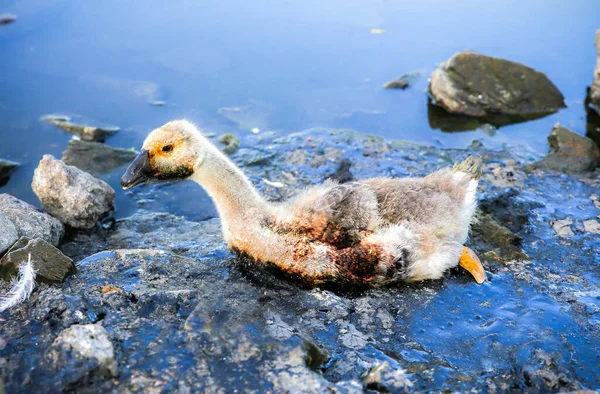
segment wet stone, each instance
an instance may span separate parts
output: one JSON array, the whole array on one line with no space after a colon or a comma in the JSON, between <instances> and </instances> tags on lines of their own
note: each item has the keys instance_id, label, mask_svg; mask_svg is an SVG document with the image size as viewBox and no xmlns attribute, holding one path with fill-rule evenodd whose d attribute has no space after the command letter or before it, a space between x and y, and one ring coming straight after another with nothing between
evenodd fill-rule
<instances>
[{"instance_id":1,"label":"wet stone","mask_svg":"<svg viewBox=\"0 0 600 394\"><path fill-rule=\"evenodd\" d=\"M13 223L0 211L0 258L18 239L18 234L16 229Z\"/></svg>"},{"instance_id":2,"label":"wet stone","mask_svg":"<svg viewBox=\"0 0 600 394\"><path fill-rule=\"evenodd\" d=\"M57 372L65 387L69 387L75 384L84 384L97 379L104 379L117 376L117 363L113 345L105 328L98 324L87 324L85 325L74 325L62 331L54 341L47 354L47 358L53 370Z\"/></svg>"},{"instance_id":3,"label":"wet stone","mask_svg":"<svg viewBox=\"0 0 600 394\"><path fill-rule=\"evenodd\" d=\"M416 72L411 72L413 73L406 74L391 81L384 84L384 88L389 89L401 89L403 90L407 88L415 82L422 73Z\"/></svg>"},{"instance_id":4,"label":"wet stone","mask_svg":"<svg viewBox=\"0 0 600 394\"><path fill-rule=\"evenodd\" d=\"M488 244L496 246L513 245L519 245L522 239L520 236L515 234L509 229L496 220L491 214L487 214L479 211L477 215L477 221L473 223L471 229L473 233L487 242Z\"/></svg>"},{"instance_id":5,"label":"wet stone","mask_svg":"<svg viewBox=\"0 0 600 394\"><path fill-rule=\"evenodd\" d=\"M591 139L580 135L556 123L548 137L551 152L541 160L530 165L526 169L543 169L559 171L567 173L577 173L581 172L592 171L597 167L600 160L600 150L596 144Z\"/></svg>"},{"instance_id":6,"label":"wet stone","mask_svg":"<svg viewBox=\"0 0 600 394\"><path fill-rule=\"evenodd\" d=\"M571 228L571 226L573 223L572 219L568 218L564 218L566 219L557 220L552 222L551 224L556 233L556 235L566 237L574 236L575 235Z\"/></svg>"},{"instance_id":7,"label":"wet stone","mask_svg":"<svg viewBox=\"0 0 600 394\"><path fill-rule=\"evenodd\" d=\"M75 228L88 229L94 227L99 220L109 214L114 208L115 191L105 182L95 178L88 173L84 172L73 166L69 166L49 155L45 155L35 170L32 185L33 191L37 195L45 209L52 215L59 219L64 223Z\"/></svg>"},{"instance_id":8,"label":"wet stone","mask_svg":"<svg viewBox=\"0 0 600 394\"><path fill-rule=\"evenodd\" d=\"M328 178L329 179L335 180L341 183L345 183L353 181L355 179L350 170L352 164L349 160L343 159L340 163L339 167L335 173Z\"/></svg>"},{"instance_id":9,"label":"wet stone","mask_svg":"<svg viewBox=\"0 0 600 394\"><path fill-rule=\"evenodd\" d=\"M17 231L19 237L24 236L32 238L40 238L50 243L55 246L59 244L64 232L64 228L59 220L45 213L40 212L34 207L8 194L0 194L0 212L13 223Z\"/></svg>"},{"instance_id":10,"label":"wet stone","mask_svg":"<svg viewBox=\"0 0 600 394\"><path fill-rule=\"evenodd\" d=\"M584 227L584 231L587 232L591 233L600 234L600 221L591 219L592 220L587 220L583 222Z\"/></svg>"},{"instance_id":11,"label":"wet stone","mask_svg":"<svg viewBox=\"0 0 600 394\"><path fill-rule=\"evenodd\" d=\"M405 371L400 368L393 368L388 361L386 361L370 369L363 380L363 384L366 389L387 393L391 392L394 393L407 393L411 392L412 382L407 377Z\"/></svg>"},{"instance_id":12,"label":"wet stone","mask_svg":"<svg viewBox=\"0 0 600 394\"><path fill-rule=\"evenodd\" d=\"M231 134L225 134L219 138L219 141L225 145L226 146L222 148L222 150L225 154L230 155L236 152L239 148L240 142L238 138L235 135Z\"/></svg>"},{"instance_id":13,"label":"wet stone","mask_svg":"<svg viewBox=\"0 0 600 394\"><path fill-rule=\"evenodd\" d=\"M517 115L525 115L547 113L551 113L565 107L563 96L553 83L542 73L515 62L483 55L472 52L464 51L454 55L432 74L429 89L437 105L452 113L462 114L477 117L483 117L496 114Z\"/></svg>"},{"instance_id":14,"label":"wet stone","mask_svg":"<svg viewBox=\"0 0 600 394\"><path fill-rule=\"evenodd\" d=\"M6 280L16 277L21 263L27 261L30 255L34 267L37 271L36 280L43 283L61 283L70 275L74 274L77 270L72 260L66 256L59 250L47 242L41 239L32 239L25 237L21 237L0 260L0 277Z\"/></svg>"},{"instance_id":15,"label":"wet stone","mask_svg":"<svg viewBox=\"0 0 600 394\"><path fill-rule=\"evenodd\" d=\"M13 161L1 159L0 157L0 186L1 186L7 182L10 174L15 168L19 166L19 163Z\"/></svg>"},{"instance_id":16,"label":"wet stone","mask_svg":"<svg viewBox=\"0 0 600 394\"><path fill-rule=\"evenodd\" d=\"M135 158L137 153L133 150L127 149L115 148L101 143L73 139L69 141L67 149L63 154L61 159L64 163L78 168L93 175L100 175L111 171L117 168L125 166L132 162Z\"/></svg>"},{"instance_id":17,"label":"wet stone","mask_svg":"<svg viewBox=\"0 0 600 394\"><path fill-rule=\"evenodd\" d=\"M59 115L44 115L42 119L72 134L73 134L86 141L104 142L109 137L118 132L120 128L116 126L102 126L100 127L84 125L72 123L70 117Z\"/></svg>"},{"instance_id":18,"label":"wet stone","mask_svg":"<svg viewBox=\"0 0 600 394\"><path fill-rule=\"evenodd\" d=\"M491 250L487 252L482 255L482 259L488 262L500 263L517 262L529 262L530 260L529 256L519 247L514 245L505 245L498 248Z\"/></svg>"}]
</instances>

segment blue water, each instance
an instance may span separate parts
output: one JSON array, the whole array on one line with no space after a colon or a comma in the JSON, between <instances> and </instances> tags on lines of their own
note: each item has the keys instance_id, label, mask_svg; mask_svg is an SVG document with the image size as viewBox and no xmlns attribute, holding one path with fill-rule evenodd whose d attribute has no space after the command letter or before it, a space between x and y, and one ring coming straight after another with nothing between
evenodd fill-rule
<instances>
[{"instance_id":1,"label":"blue water","mask_svg":"<svg viewBox=\"0 0 600 394\"><path fill-rule=\"evenodd\" d=\"M119 126L123 129L106 143L120 147L138 147L149 130L173 118L189 117L210 133L248 133L253 128L289 133L316 126L352 129L381 136L449 147L467 147L475 137L490 145L525 143L542 153L546 148L546 136L557 121L584 135L587 121L583 102L587 85L591 83L596 56L593 43L596 29L600 28L600 3L596 0L565 1L519 0L486 1L474 0L452 1L426 0L412 2L339 0L198 2L194 1L84 2L56 0L2 1L0 11L18 15L17 22L0 27L0 157L23 163L1 190L38 205L30 186L33 171L44 152L60 157L71 136L39 120L43 114L62 113ZM500 128L492 137L481 131L446 133L430 127L427 116L427 78L438 64L463 48L520 62L546 73L564 94L568 108L543 119ZM417 70L423 73L414 86L404 91L382 89L382 84L400 75ZM128 198L119 191L116 210L119 216L133 211ZM233 121L218 113L223 106L240 108ZM118 188L117 172L103 176L113 187ZM160 107L148 104L156 99L167 103ZM385 29L384 34L371 34L371 29Z\"/></svg>"}]
</instances>

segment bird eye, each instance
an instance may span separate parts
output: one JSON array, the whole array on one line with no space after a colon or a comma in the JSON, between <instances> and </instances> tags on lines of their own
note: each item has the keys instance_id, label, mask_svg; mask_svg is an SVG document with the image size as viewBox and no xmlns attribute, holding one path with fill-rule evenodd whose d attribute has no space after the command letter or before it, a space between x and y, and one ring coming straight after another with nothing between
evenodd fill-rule
<instances>
[{"instance_id":1,"label":"bird eye","mask_svg":"<svg viewBox=\"0 0 600 394\"><path fill-rule=\"evenodd\" d=\"M173 148L173 145L165 145L164 147L163 145L162 151L165 152L171 152Z\"/></svg>"}]
</instances>

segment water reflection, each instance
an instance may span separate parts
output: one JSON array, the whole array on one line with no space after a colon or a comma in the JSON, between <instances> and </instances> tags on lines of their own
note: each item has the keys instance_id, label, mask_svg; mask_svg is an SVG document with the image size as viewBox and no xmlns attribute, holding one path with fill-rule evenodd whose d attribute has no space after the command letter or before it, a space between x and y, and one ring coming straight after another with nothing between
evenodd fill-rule
<instances>
[{"instance_id":1,"label":"water reflection","mask_svg":"<svg viewBox=\"0 0 600 394\"><path fill-rule=\"evenodd\" d=\"M438 129L445 132L455 132L470 131L478 129L486 125L491 125L497 128L529 121L542 118L553 113L534 114L524 115L506 115L500 114L477 118L465 115L451 113L440 107L434 104L429 100L427 104L427 113L429 125L432 129Z\"/></svg>"}]
</instances>

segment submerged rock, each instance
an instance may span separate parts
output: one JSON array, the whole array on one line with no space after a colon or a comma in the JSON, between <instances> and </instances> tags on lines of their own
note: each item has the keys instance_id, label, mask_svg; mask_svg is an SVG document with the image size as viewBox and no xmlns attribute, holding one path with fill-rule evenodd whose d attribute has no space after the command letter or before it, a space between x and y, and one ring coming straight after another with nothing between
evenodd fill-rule
<instances>
[{"instance_id":1,"label":"submerged rock","mask_svg":"<svg viewBox=\"0 0 600 394\"><path fill-rule=\"evenodd\" d=\"M597 59L596 66L594 72L594 79L590 91L590 96L592 104L596 107L596 109L600 114L600 28L596 33L595 43L597 54Z\"/></svg>"},{"instance_id":2,"label":"submerged rock","mask_svg":"<svg viewBox=\"0 0 600 394\"><path fill-rule=\"evenodd\" d=\"M55 246L59 244L64 232L64 228L59 220L45 213L39 212L35 207L8 194L0 194L0 213L3 213L13 224L17 231L19 237L25 236L32 238L40 238L50 243Z\"/></svg>"},{"instance_id":3,"label":"submerged rock","mask_svg":"<svg viewBox=\"0 0 600 394\"><path fill-rule=\"evenodd\" d=\"M236 152L239 148L240 142L238 138L235 135L231 134L225 134L219 138L219 141L225 145L226 146L222 148L222 150L225 154L230 155Z\"/></svg>"},{"instance_id":4,"label":"submerged rock","mask_svg":"<svg viewBox=\"0 0 600 394\"><path fill-rule=\"evenodd\" d=\"M10 174L15 168L19 166L19 163L12 161L8 160L0 159L0 186L1 186L6 183L8 179Z\"/></svg>"},{"instance_id":5,"label":"submerged rock","mask_svg":"<svg viewBox=\"0 0 600 394\"><path fill-rule=\"evenodd\" d=\"M76 383L83 384L88 383L96 378L103 379L117 376L118 368L113 345L105 328L98 324L86 324L84 325L74 325L61 332L53 343L47 354L52 369L57 372L64 385L68 387Z\"/></svg>"},{"instance_id":6,"label":"submerged rock","mask_svg":"<svg viewBox=\"0 0 600 394\"><path fill-rule=\"evenodd\" d=\"M101 143L95 142L72 139L69 143L67 149L63 154L61 159L65 164L77 167L81 170L94 175L100 175L129 164L135 158L137 153L133 150L123 149L111 147Z\"/></svg>"},{"instance_id":7,"label":"submerged rock","mask_svg":"<svg viewBox=\"0 0 600 394\"><path fill-rule=\"evenodd\" d=\"M37 270L36 279L38 282L49 283L59 283L64 281L69 275L74 274L77 270L72 260L66 256L59 250L47 242L41 239L33 239L25 237L21 237L0 260L0 276L6 280L16 277L20 264L25 261L28 261L28 256L31 255L31 260L35 269Z\"/></svg>"},{"instance_id":8,"label":"submerged rock","mask_svg":"<svg viewBox=\"0 0 600 394\"><path fill-rule=\"evenodd\" d=\"M115 191L105 182L95 178L91 175L76 168L65 164L50 155L45 155L34 173L32 184L33 191L38 197L46 210L64 223L75 228L88 229L94 227L99 220L109 214L114 208Z\"/></svg>"},{"instance_id":9,"label":"submerged rock","mask_svg":"<svg viewBox=\"0 0 600 394\"><path fill-rule=\"evenodd\" d=\"M592 171L597 167L600 162L600 151L597 145L591 139L580 135L556 123L548 137L551 152L541 160L527 167L529 169L546 169L565 172L566 173L577 173L581 172Z\"/></svg>"},{"instance_id":10,"label":"submerged rock","mask_svg":"<svg viewBox=\"0 0 600 394\"><path fill-rule=\"evenodd\" d=\"M543 74L519 63L483 55L472 52L464 51L454 55L432 74L429 89L437 105L452 113L461 114L477 117L500 114L511 115L525 115L551 113L565 106L563 96L553 83Z\"/></svg>"},{"instance_id":11,"label":"submerged rock","mask_svg":"<svg viewBox=\"0 0 600 394\"><path fill-rule=\"evenodd\" d=\"M421 74L420 72L411 72L413 73L406 74L391 81L384 84L384 88L389 89L400 89L404 90L414 83Z\"/></svg>"},{"instance_id":12,"label":"submerged rock","mask_svg":"<svg viewBox=\"0 0 600 394\"><path fill-rule=\"evenodd\" d=\"M5 25L10 24L16 21L17 17L17 16L13 14L9 14L3 13L5 14L0 14L0 25Z\"/></svg>"},{"instance_id":13,"label":"submerged rock","mask_svg":"<svg viewBox=\"0 0 600 394\"><path fill-rule=\"evenodd\" d=\"M83 125L72 123L69 117L61 115L44 115L42 119L72 134L76 135L82 139L88 141L104 142L109 137L113 135L121 129L116 126L106 126L100 127Z\"/></svg>"},{"instance_id":14,"label":"submerged rock","mask_svg":"<svg viewBox=\"0 0 600 394\"><path fill-rule=\"evenodd\" d=\"M18 234L16 229L13 223L0 211L0 257L16 242L18 238Z\"/></svg>"}]
</instances>

